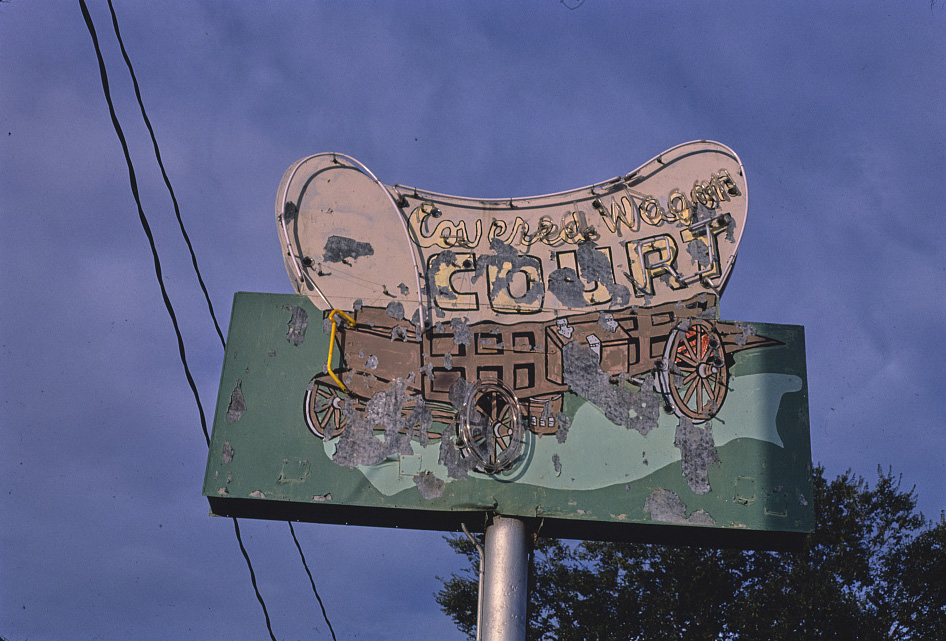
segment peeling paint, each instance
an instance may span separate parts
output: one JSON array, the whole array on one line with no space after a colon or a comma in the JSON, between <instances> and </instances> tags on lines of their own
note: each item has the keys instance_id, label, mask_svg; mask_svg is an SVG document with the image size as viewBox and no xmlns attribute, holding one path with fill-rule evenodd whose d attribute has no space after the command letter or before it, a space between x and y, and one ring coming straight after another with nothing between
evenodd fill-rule
<instances>
[{"instance_id":1,"label":"peeling paint","mask_svg":"<svg viewBox=\"0 0 946 641\"><path fill-rule=\"evenodd\" d=\"M221 456L221 460L223 464L228 464L232 462L235 453L229 441L225 441L223 445Z\"/></svg>"},{"instance_id":2,"label":"peeling paint","mask_svg":"<svg viewBox=\"0 0 946 641\"><path fill-rule=\"evenodd\" d=\"M439 285L436 282L436 276L444 270L457 265L456 254L451 250L447 249L431 257L430 261L427 268L425 282L427 292L431 299L438 300L456 300L457 297L450 287L448 283ZM437 306L438 315L443 316L443 311Z\"/></svg>"},{"instance_id":3,"label":"peeling paint","mask_svg":"<svg viewBox=\"0 0 946 641\"><path fill-rule=\"evenodd\" d=\"M354 259L365 256L370 256L374 254L374 249L369 243L357 241L351 238L333 235L328 237L323 252L323 260L327 262L333 262L337 263L342 262L349 258Z\"/></svg>"},{"instance_id":4,"label":"peeling paint","mask_svg":"<svg viewBox=\"0 0 946 641\"><path fill-rule=\"evenodd\" d=\"M383 460L383 444L375 438L372 428L361 417L361 413L353 409L350 402L346 402L344 412L346 419L346 428L339 439L333 459L335 463L352 468L362 465L374 465Z\"/></svg>"},{"instance_id":5,"label":"peeling paint","mask_svg":"<svg viewBox=\"0 0 946 641\"><path fill-rule=\"evenodd\" d=\"M338 464L353 468L360 465L375 465L390 456L414 454L411 442L413 435L419 430L422 442L432 426L432 412L424 403L422 398L407 393L407 383L405 379L398 378L391 383L388 389L375 393L367 402L363 411L356 410L349 399L344 408L346 427L339 440L333 460ZM379 426L384 429L383 441L376 438L374 431ZM410 412L403 411L412 401L414 405Z\"/></svg>"},{"instance_id":6,"label":"peeling paint","mask_svg":"<svg viewBox=\"0 0 946 641\"><path fill-rule=\"evenodd\" d=\"M226 420L229 425L239 420L243 416L247 409L242 391L242 380L238 379L235 387L231 393L230 401L226 415Z\"/></svg>"},{"instance_id":7,"label":"peeling paint","mask_svg":"<svg viewBox=\"0 0 946 641\"><path fill-rule=\"evenodd\" d=\"M385 313L396 321L398 321L405 319L404 307L401 302L393 301L386 306Z\"/></svg>"},{"instance_id":8,"label":"peeling paint","mask_svg":"<svg viewBox=\"0 0 946 641\"><path fill-rule=\"evenodd\" d=\"M607 255L597 250L593 242L578 243L577 258L582 279L589 284L599 283L607 289L612 300L611 307L625 307L631 302L631 293L628 287L615 283L612 265Z\"/></svg>"},{"instance_id":9,"label":"peeling paint","mask_svg":"<svg viewBox=\"0 0 946 641\"><path fill-rule=\"evenodd\" d=\"M693 199L692 202L692 218L690 224L695 225L710 220L713 216L713 210L709 208L706 204L700 202L699 200Z\"/></svg>"},{"instance_id":10,"label":"peeling paint","mask_svg":"<svg viewBox=\"0 0 946 641\"><path fill-rule=\"evenodd\" d=\"M579 309L583 307L587 304L584 297L584 285L580 280L575 269L569 267L565 267L552 271L548 277L548 289L565 307L573 309Z\"/></svg>"},{"instance_id":11,"label":"peeling paint","mask_svg":"<svg viewBox=\"0 0 946 641\"><path fill-rule=\"evenodd\" d=\"M466 400L474 384L461 377L452 385L449 391L449 401L457 412L462 411L465 407Z\"/></svg>"},{"instance_id":12,"label":"peeling paint","mask_svg":"<svg viewBox=\"0 0 946 641\"><path fill-rule=\"evenodd\" d=\"M429 378L433 376L433 363L429 360L429 356L425 353L422 353L422 360L425 364L419 368L420 372Z\"/></svg>"},{"instance_id":13,"label":"peeling paint","mask_svg":"<svg viewBox=\"0 0 946 641\"><path fill-rule=\"evenodd\" d=\"M710 306L698 313L696 318L704 320L714 321L719 318L719 308L716 306Z\"/></svg>"},{"instance_id":14,"label":"peeling paint","mask_svg":"<svg viewBox=\"0 0 946 641\"><path fill-rule=\"evenodd\" d=\"M561 336L567 340L571 338L574 332L574 328L569 325L568 318L557 318L556 321L556 332Z\"/></svg>"},{"instance_id":15,"label":"peeling paint","mask_svg":"<svg viewBox=\"0 0 946 641\"><path fill-rule=\"evenodd\" d=\"M556 434L556 439L558 443L562 444L566 441L568 432L571 426L571 419L565 414L559 411L555 418L557 427Z\"/></svg>"},{"instance_id":16,"label":"peeling paint","mask_svg":"<svg viewBox=\"0 0 946 641\"><path fill-rule=\"evenodd\" d=\"M516 248L496 238L489 243L494 255L482 254L476 264L475 272L470 281L474 284L482 275L487 274L488 290L491 306L495 309L508 309L520 306L531 306L544 300L545 286L541 278L542 268L542 261L534 256L520 253ZM511 295L511 288L518 274L526 277L525 291L519 296Z\"/></svg>"},{"instance_id":17,"label":"peeling paint","mask_svg":"<svg viewBox=\"0 0 946 641\"><path fill-rule=\"evenodd\" d=\"M470 346L472 343L472 331L468 323L466 318L452 318L450 322L454 343L457 345L463 345Z\"/></svg>"},{"instance_id":18,"label":"peeling paint","mask_svg":"<svg viewBox=\"0 0 946 641\"><path fill-rule=\"evenodd\" d=\"M675 492L661 488L657 488L649 495L644 504L644 511L650 513L652 520L660 522L693 525L716 525L715 521L710 514L701 509L694 512L687 517L686 512L686 505Z\"/></svg>"},{"instance_id":19,"label":"peeling paint","mask_svg":"<svg viewBox=\"0 0 946 641\"><path fill-rule=\"evenodd\" d=\"M697 266L710 264L713 258L710 251L710 248L702 237L697 240L692 241L685 244L687 252L690 255L692 264Z\"/></svg>"},{"instance_id":20,"label":"peeling paint","mask_svg":"<svg viewBox=\"0 0 946 641\"><path fill-rule=\"evenodd\" d=\"M556 476L560 476L562 468L561 460L559 454L555 453L552 457L552 462L553 466Z\"/></svg>"},{"instance_id":21,"label":"peeling paint","mask_svg":"<svg viewBox=\"0 0 946 641\"><path fill-rule=\"evenodd\" d=\"M305 333L308 321L308 313L302 308L298 306L287 306L283 308L291 312L291 317L288 323L288 330L286 336L286 340L296 346L301 345L305 339Z\"/></svg>"},{"instance_id":22,"label":"peeling paint","mask_svg":"<svg viewBox=\"0 0 946 641\"><path fill-rule=\"evenodd\" d=\"M681 458L682 473L694 493L702 495L708 493L711 489L708 479L708 468L710 464L719 464L720 460L714 443L711 422L696 425L688 417L680 417L674 440L674 446L680 450Z\"/></svg>"},{"instance_id":23,"label":"peeling paint","mask_svg":"<svg viewBox=\"0 0 946 641\"><path fill-rule=\"evenodd\" d=\"M415 340L421 341L423 337L423 333L426 324L421 317L420 308L417 308L412 315L410 322L414 326L415 332Z\"/></svg>"},{"instance_id":24,"label":"peeling paint","mask_svg":"<svg viewBox=\"0 0 946 641\"><path fill-rule=\"evenodd\" d=\"M592 350L572 341L563 346L564 375L566 382L573 392L587 399L600 409L611 422L636 430L645 435L657 425L660 413L662 395L656 390L653 375L649 375L642 384L639 390L635 391L625 383L619 382L613 383L610 376L601 370L598 357Z\"/></svg>"},{"instance_id":25,"label":"peeling paint","mask_svg":"<svg viewBox=\"0 0 946 641\"><path fill-rule=\"evenodd\" d=\"M462 480L467 478L469 473L474 470L477 461L472 457L464 456L457 442L456 422L452 422L444 428L439 453L438 462L446 467L449 479Z\"/></svg>"},{"instance_id":26,"label":"peeling paint","mask_svg":"<svg viewBox=\"0 0 946 641\"><path fill-rule=\"evenodd\" d=\"M250 493L249 496L253 498L266 498L265 494L261 491L257 490Z\"/></svg>"},{"instance_id":27,"label":"peeling paint","mask_svg":"<svg viewBox=\"0 0 946 641\"><path fill-rule=\"evenodd\" d=\"M441 440L438 462L446 467L449 478L459 480L466 479L470 471L475 468L476 462L473 457L464 456L458 443L457 422L453 421L445 426ZM464 410L464 406L469 392L473 386L466 379L460 378L451 387L449 393L450 402L458 413Z\"/></svg>"},{"instance_id":28,"label":"peeling paint","mask_svg":"<svg viewBox=\"0 0 946 641\"><path fill-rule=\"evenodd\" d=\"M332 496L331 493L327 493L323 495L313 495L311 501L314 502L327 502L332 500Z\"/></svg>"},{"instance_id":29,"label":"peeling paint","mask_svg":"<svg viewBox=\"0 0 946 641\"><path fill-rule=\"evenodd\" d=\"M598 321L603 330L609 333L614 333L619 328L619 324L615 319L613 314L609 312L600 312Z\"/></svg>"},{"instance_id":30,"label":"peeling paint","mask_svg":"<svg viewBox=\"0 0 946 641\"><path fill-rule=\"evenodd\" d=\"M445 488L445 481L437 477L432 473L427 471L414 475L412 478L420 493L424 499L431 499L441 497Z\"/></svg>"},{"instance_id":31,"label":"peeling paint","mask_svg":"<svg viewBox=\"0 0 946 641\"><path fill-rule=\"evenodd\" d=\"M757 331L751 324L745 323L735 323L735 326L742 332L739 334L734 334L735 343L740 346L745 346L751 336L757 335Z\"/></svg>"}]
</instances>

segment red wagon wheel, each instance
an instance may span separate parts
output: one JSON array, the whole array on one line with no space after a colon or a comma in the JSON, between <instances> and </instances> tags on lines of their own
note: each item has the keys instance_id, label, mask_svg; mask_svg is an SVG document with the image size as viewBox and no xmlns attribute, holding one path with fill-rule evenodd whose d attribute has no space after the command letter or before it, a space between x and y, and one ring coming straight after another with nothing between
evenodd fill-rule
<instances>
[{"instance_id":1,"label":"red wagon wheel","mask_svg":"<svg viewBox=\"0 0 946 641\"><path fill-rule=\"evenodd\" d=\"M680 416L685 416L698 423L707 421L717 414L722 405L728 390L728 373L723 345L719 335L711 324L701 319L679 324L670 334L664 353L660 378L662 390L675 412Z\"/></svg>"},{"instance_id":2,"label":"red wagon wheel","mask_svg":"<svg viewBox=\"0 0 946 641\"><path fill-rule=\"evenodd\" d=\"M346 396L327 379L318 376L313 378L305 395L304 408L305 419L310 431L321 439L331 439L340 435L344 430L346 422L343 410Z\"/></svg>"}]
</instances>

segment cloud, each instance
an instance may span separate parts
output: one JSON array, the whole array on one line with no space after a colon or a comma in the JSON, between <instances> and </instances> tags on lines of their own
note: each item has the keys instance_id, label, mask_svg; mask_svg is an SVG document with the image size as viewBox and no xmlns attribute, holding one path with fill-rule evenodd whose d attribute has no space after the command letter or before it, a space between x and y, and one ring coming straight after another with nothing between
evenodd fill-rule
<instances>
[{"instance_id":1,"label":"cloud","mask_svg":"<svg viewBox=\"0 0 946 641\"><path fill-rule=\"evenodd\" d=\"M850 465L866 476L888 462L917 488L925 511L933 515L943 503L942 435L944 251L938 235L946 135L938 109L945 102L943 13L919 3L894 10L881 1L845 7L758 6L750 2L684 7L610 7L590 2L571 12L554 3L467 5L409 4L226 5L184 2L159 7L116 6L123 35L219 319L226 328L233 291L289 292L275 229L274 202L280 175L292 162L312 153L334 150L354 155L385 181L481 198L532 195L576 187L625 173L676 143L712 137L733 147L747 166L750 220L722 309L727 318L806 325L814 459L839 472ZM0 455L3 569L0 575L0 617L10 638L57 638L67 624L74 638L149 638L155 629L176 638L259 638L266 633L229 520L210 518L200 493L205 452L194 402L187 388L98 78L92 47L77 8L4 2L0 39L14 64L0 66L0 239L0 389L4 390ZM386 639L429 631L430 638L460 638L430 596L460 563L437 534L301 524L297 529L339 636ZM116 99L205 410L212 414L222 357L103 6L92 6ZM285 523L246 522L243 528L280 639L327 634Z\"/></svg>"}]
</instances>

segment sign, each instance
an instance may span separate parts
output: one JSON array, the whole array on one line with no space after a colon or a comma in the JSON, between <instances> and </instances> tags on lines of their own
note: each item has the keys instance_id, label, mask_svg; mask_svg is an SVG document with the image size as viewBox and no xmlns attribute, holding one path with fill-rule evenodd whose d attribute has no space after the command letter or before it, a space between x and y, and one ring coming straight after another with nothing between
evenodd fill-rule
<instances>
[{"instance_id":1,"label":"sign","mask_svg":"<svg viewBox=\"0 0 946 641\"><path fill-rule=\"evenodd\" d=\"M746 219L746 184L740 160L725 146L705 141L675 147L632 173L589 187L541 197L488 200L463 198L381 183L355 160L336 154L313 155L290 166L278 190L277 226L295 295L239 294L235 298L204 490L217 514L446 529L482 527L487 513L539 519L545 534L583 538L673 539L769 546L813 528L803 328L719 320L718 301L734 262Z\"/></svg>"}]
</instances>

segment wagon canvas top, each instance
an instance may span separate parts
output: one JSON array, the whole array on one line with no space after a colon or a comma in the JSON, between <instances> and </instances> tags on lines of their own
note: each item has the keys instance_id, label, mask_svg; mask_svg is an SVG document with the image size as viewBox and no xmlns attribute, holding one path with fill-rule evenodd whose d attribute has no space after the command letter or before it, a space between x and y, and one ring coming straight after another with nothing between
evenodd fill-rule
<instances>
[{"instance_id":1,"label":"wagon canvas top","mask_svg":"<svg viewBox=\"0 0 946 641\"><path fill-rule=\"evenodd\" d=\"M277 190L277 230L295 295L237 294L234 303L204 489L216 514L443 529L481 528L492 513L536 519L548 535L781 547L813 527L804 339L802 327L719 320L718 304L744 230L747 210L745 174L736 154L721 144L703 141L677 146L629 173L589 187L529 198L469 199L379 182L361 163L340 154L317 154L291 165Z\"/></svg>"},{"instance_id":2,"label":"wagon canvas top","mask_svg":"<svg viewBox=\"0 0 946 641\"><path fill-rule=\"evenodd\" d=\"M543 321L571 310L606 310L681 301L703 291L719 297L732 268L747 216L747 192L743 168L736 154L721 144L703 141L672 148L630 173L584 188L529 198L481 199L456 197L399 185L385 186L357 161L339 154L318 154L296 162L283 176L276 205L278 226L288 273L297 293L310 297L317 306L352 310L359 304L385 307L393 302L403 304L405 317L424 316L426 321L459 317L475 320L490 319L511 323L520 315Z\"/></svg>"}]
</instances>

